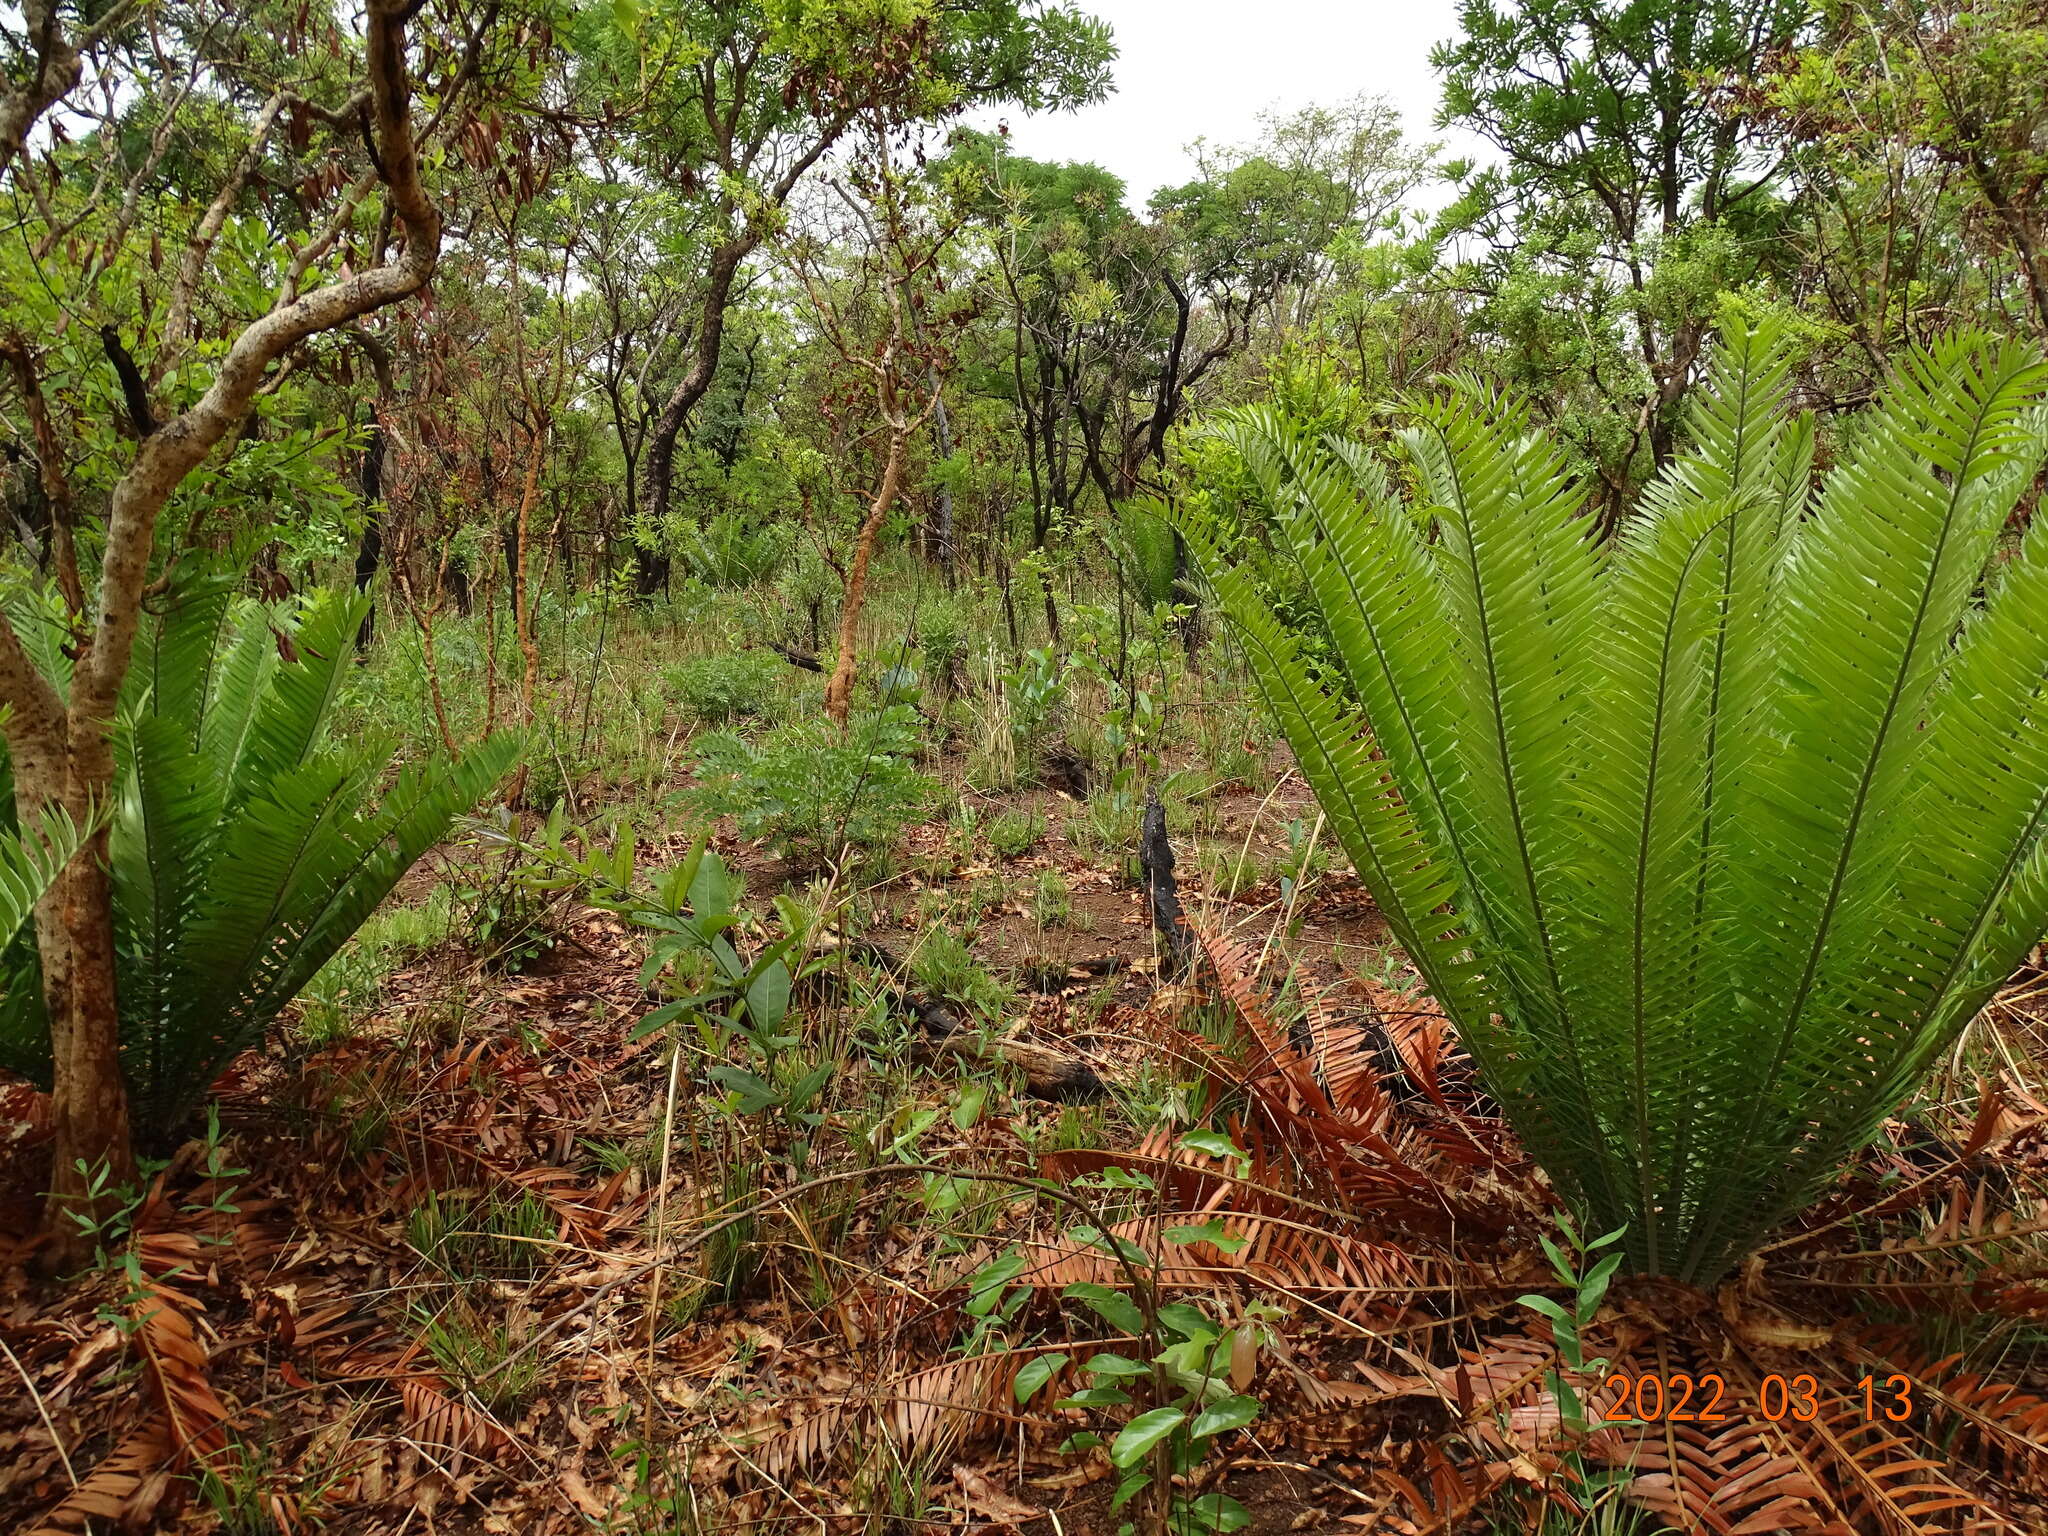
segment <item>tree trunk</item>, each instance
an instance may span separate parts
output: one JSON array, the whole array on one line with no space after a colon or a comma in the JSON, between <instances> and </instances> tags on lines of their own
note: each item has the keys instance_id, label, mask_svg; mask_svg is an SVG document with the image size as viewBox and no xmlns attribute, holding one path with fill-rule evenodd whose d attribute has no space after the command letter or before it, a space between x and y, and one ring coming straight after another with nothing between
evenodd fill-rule
<instances>
[{"instance_id":1,"label":"tree trunk","mask_svg":"<svg viewBox=\"0 0 2048 1536\"><path fill-rule=\"evenodd\" d=\"M357 592L369 592L381 567L384 541L383 506L388 477L389 438L384 426L384 414L392 405L395 392L390 351L381 342L356 327L349 332L371 363L376 383L376 395L372 405L360 473L360 492L365 510L365 523L354 566L354 582ZM375 606L366 612L356 638L357 651L366 651L374 636Z\"/></svg>"},{"instance_id":2,"label":"tree trunk","mask_svg":"<svg viewBox=\"0 0 2048 1536\"><path fill-rule=\"evenodd\" d=\"M858 536L854 558L846 582L840 624L838 656L825 695L827 714L842 729L847 723L856 670L857 623L864 603L869 566L884 522L898 494L907 452L908 432L892 428L882 479Z\"/></svg>"},{"instance_id":3,"label":"tree trunk","mask_svg":"<svg viewBox=\"0 0 2048 1536\"><path fill-rule=\"evenodd\" d=\"M51 806L60 806L82 825L106 813L114 798L113 721L140 620L161 511L187 475L242 426L269 368L301 342L415 293L434 272L441 241L441 217L421 185L410 119L404 0L369 0L365 47L378 169L407 238L400 257L290 299L249 324L222 355L210 386L187 411L143 433L133 461L114 486L107 515L96 614L77 628L70 694L62 700L35 668L11 625L0 619L0 699L13 708L5 729L15 768L17 812L28 828ZM37 908L36 927L52 1039L54 1140L51 1201L46 1212L49 1262L61 1265L90 1250L90 1233L135 1177L129 1111L122 1074L108 836L104 826L90 837ZM0 164L27 130L8 111L0 114Z\"/></svg>"},{"instance_id":4,"label":"tree trunk","mask_svg":"<svg viewBox=\"0 0 2048 1536\"><path fill-rule=\"evenodd\" d=\"M950 477L943 477L938 488L931 553L944 570L949 588L955 584L956 574L954 505ZM933 369L929 378L934 401L934 419L939 453L942 460L950 458L953 448L949 420L937 371Z\"/></svg>"},{"instance_id":5,"label":"tree trunk","mask_svg":"<svg viewBox=\"0 0 2048 1536\"><path fill-rule=\"evenodd\" d=\"M102 1202L89 1196L134 1181L135 1172L126 1095L119 1062L108 836L104 828L92 836L37 905L34 920L52 1047L55 1151L49 1219L60 1250L74 1256L85 1239L67 1214L91 1220ZM114 769L105 727L76 731L59 697L48 686L10 677L9 693L26 696L9 733L18 814L26 830L51 808L62 808L81 826L90 824L94 787L110 788ZM11 629L5 646L9 671L33 666L15 646Z\"/></svg>"},{"instance_id":6,"label":"tree trunk","mask_svg":"<svg viewBox=\"0 0 2048 1536\"><path fill-rule=\"evenodd\" d=\"M1163 468L1166 456L1166 439L1179 407L1182 361L1191 315L1191 302L1185 289L1169 271L1161 274L1175 305L1175 324L1167 355L1158 381L1154 412L1148 426L1146 447L1153 460Z\"/></svg>"},{"instance_id":7,"label":"tree trunk","mask_svg":"<svg viewBox=\"0 0 2048 1536\"><path fill-rule=\"evenodd\" d=\"M714 252L706 274L706 289L700 309L698 336L691 365L664 406L646 445L646 511L650 537L662 537L671 505L674 449L690 413L709 390L720 360L727 308L738 269L759 242L759 235L748 233L722 244ZM671 562L667 553L644 549L635 591L644 599L667 588Z\"/></svg>"},{"instance_id":8,"label":"tree trunk","mask_svg":"<svg viewBox=\"0 0 2048 1536\"><path fill-rule=\"evenodd\" d=\"M373 414L361 470L361 493L365 508L365 524L354 564L354 584L357 592L368 592L374 583L382 562L383 546L383 526L381 500L383 493L383 466L386 439L380 420ZM359 652L367 650L374 635L375 606L366 611L356 637L356 647Z\"/></svg>"},{"instance_id":9,"label":"tree trunk","mask_svg":"<svg viewBox=\"0 0 2048 1536\"><path fill-rule=\"evenodd\" d=\"M536 715L539 666L539 651L533 627L528 577L528 553L532 512L537 500L548 434L546 426L537 424L526 470L513 532L511 581L516 640L522 656L520 703L523 724L531 725ZM528 766L523 759L506 794L507 805L519 805L528 777Z\"/></svg>"}]
</instances>

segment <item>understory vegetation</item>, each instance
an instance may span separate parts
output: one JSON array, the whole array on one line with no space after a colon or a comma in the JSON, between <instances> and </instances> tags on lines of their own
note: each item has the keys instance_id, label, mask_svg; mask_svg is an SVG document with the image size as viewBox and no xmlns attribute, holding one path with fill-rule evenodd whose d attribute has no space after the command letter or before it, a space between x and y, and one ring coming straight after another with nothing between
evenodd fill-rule
<instances>
[{"instance_id":1,"label":"understory vegetation","mask_svg":"<svg viewBox=\"0 0 2048 1536\"><path fill-rule=\"evenodd\" d=\"M907 1536L938 1527L1094 1536L1274 1533L1974 1536L2048 1529L2048 204L2048 16L2034 0L1956 7L1770 0L1465 0L1431 56L1457 160L1380 97L1267 111L1250 143L1193 145L1193 180L1146 195L1098 165L1030 159L1034 119L1100 104L1120 68L1111 26L1062 0L433 0L348 6L37 0L0 17L0 771L0 1523L41 1536L123 1531Z\"/></svg>"}]
</instances>

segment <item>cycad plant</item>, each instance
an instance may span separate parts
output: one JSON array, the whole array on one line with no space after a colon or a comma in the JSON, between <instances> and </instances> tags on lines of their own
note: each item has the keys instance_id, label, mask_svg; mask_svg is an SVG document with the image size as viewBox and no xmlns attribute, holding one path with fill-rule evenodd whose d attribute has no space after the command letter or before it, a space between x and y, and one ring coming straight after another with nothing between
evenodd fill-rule
<instances>
[{"instance_id":1,"label":"cycad plant","mask_svg":"<svg viewBox=\"0 0 2048 1536\"><path fill-rule=\"evenodd\" d=\"M323 592L274 610L236 599L230 582L206 577L179 584L143 621L117 727L118 801L112 808L111 849L122 1061L137 1138L161 1142L177 1132L228 1060L260 1040L267 1025L368 918L404 873L510 767L516 741L497 736L456 761L410 766L377 798L393 755L378 743L333 743L323 729L347 672L367 602L349 592ZM50 1041L33 943L21 939L9 950L0 1003L0 1063L43 1084L51 1077ZM50 645L37 658L62 689L63 653Z\"/></svg>"},{"instance_id":2,"label":"cycad plant","mask_svg":"<svg viewBox=\"0 0 2048 1536\"><path fill-rule=\"evenodd\" d=\"M1564 460L1519 407L1468 381L1417 407L1391 472L1355 443L1317 439L1272 412L1245 412L1224 426L1245 458L1321 621L1311 643L1282 624L1218 521L1177 512L1305 774L1368 887L1538 1160L1604 1230L1625 1223L1634 1266L1704 1284L1718 1279L1863 1145L2048 927L2048 518L2036 516L2013 554L2001 538L2048 450L2043 367L2030 349L1963 335L1905 359L1879 400L1846 427L1838 463L1813 485L1814 427L1786 412L1787 357L1772 328L1727 332L1690 425L1695 446L1652 485L1618 540L1597 543Z\"/></svg>"},{"instance_id":3,"label":"cycad plant","mask_svg":"<svg viewBox=\"0 0 2048 1536\"><path fill-rule=\"evenodd\" d=\"M52 810L43 817L40 835L25 835L18 829L0 830L0 951L4 951L25 928L37 904L84 841L84 832L59 810ZM10 786L0 780L0 800L11 810Z\"/></svg>"}]
</instances>

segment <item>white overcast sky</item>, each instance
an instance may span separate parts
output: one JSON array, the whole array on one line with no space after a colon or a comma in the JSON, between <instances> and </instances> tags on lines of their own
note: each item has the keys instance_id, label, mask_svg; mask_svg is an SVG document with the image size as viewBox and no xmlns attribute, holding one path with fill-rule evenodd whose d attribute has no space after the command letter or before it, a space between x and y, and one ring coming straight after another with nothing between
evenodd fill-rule
<instances>
[{"instance_id":1,"label":"white overcast sky","mask_svg":"<svg viewBox=\"0 0 2048 1536\"><path fill-rule=\"evenodd\" d=\"M1440 92L1428 59L1431 46L1456 34L1455 0L1081 0L1082 7L1108 22L1116 35L1115 92L1103 103L1072 114L1007 115L1016 152L1038 160L1094 162L1125 179L1130 206L1140 212L1154 189L1191 180L1195 168L1184 147L1200 136L1220 145L1246 142L1255 135L1259 111L1341 101L1363 92L1389 97L1401 110L1412 138L1444 140L1453 152L1473 153L1472 143L1431 127Z\"/></svg>"}]
</instances>

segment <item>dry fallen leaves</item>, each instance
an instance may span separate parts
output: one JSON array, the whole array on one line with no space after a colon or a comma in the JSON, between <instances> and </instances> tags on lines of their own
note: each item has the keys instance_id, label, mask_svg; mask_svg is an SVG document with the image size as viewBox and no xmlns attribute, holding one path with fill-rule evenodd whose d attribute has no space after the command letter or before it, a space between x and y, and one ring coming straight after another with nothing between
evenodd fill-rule
<instances>
[{"instance_id":1,"label":"dry fallen leaves","mask_svg":"<svg viewBox=\"0 0 2048 1536\"><path fill-rule=\"evenodd\" d=\"M1044 1511L1009 1494L989 1475L971 1466L955 1463L951 1470L958 1498L965 1508L999 1524L1016 1525L1042 1516Z\"/></svg>"}]
</instances>

